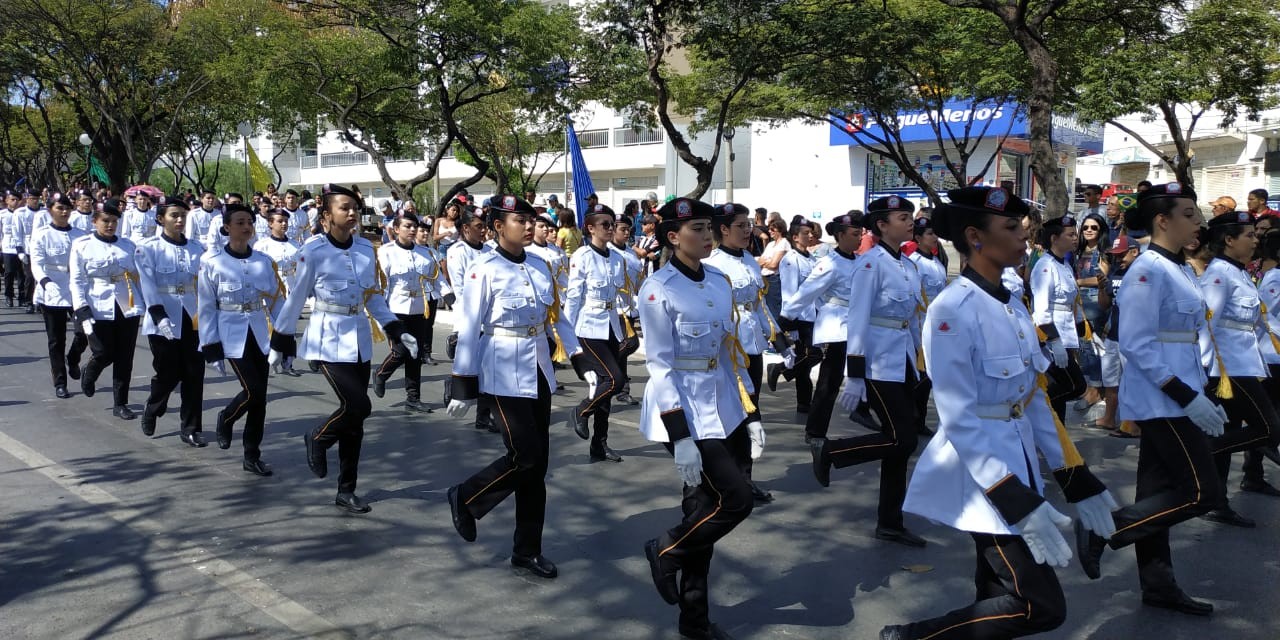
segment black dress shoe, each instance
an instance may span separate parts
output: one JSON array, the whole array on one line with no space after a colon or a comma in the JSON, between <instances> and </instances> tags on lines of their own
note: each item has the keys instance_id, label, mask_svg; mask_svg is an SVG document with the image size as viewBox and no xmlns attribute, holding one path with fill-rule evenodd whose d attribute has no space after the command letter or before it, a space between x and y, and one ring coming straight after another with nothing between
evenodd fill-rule
<instances>
[{"instance_id":1,"label":"black dress shoe","mask_svg":"<svg viewBox=\"0 0 1280 640\"><path fill-rule=\"evenodd\" d=\"M136 414L126 405L121 405L113 408L113 416L117 417L124 420L132 420L137 418Z\"/></svg>"},{"instance_id":2,"label":"black dress shoe","mask_svg":"<svg viewBox=\"0 0 1280 640\"><path fill-rule=\"evenodd\" d=\"M306 447L308 467L319 478L325 478L327 474L327 458L326 453L323 448L316 442L309 432L304 435L304 442Z\"/></svg>"},{"instance_id":3,"label":"black dress shoe","mask_svg":"<svg viewBox=\"0 0 1280 640\"><path fill-rule=\"evenodd\" d=\"M756 505L773 503L775 499L770 492L762 489L753 482L750 482L751 492L754 502Z\"/></svg>"},{"instance_id":4,"label":"black dress shoe","mask_svg":"<svg viewBox=\"0 0 1280 640\"><path fill-rule=\"evenodd\" d=\"M581 439L586 440L590 438L589 420L588 416L581 415L581 404L569 414L567 424Z\"/></svg>"},{"instance_id":5,"label":"black dress shoe","mask_svg":"<svg viewBox=\"0 0 1280 640\"><path fill-rule=\"evenodd\" d=\"M592 448L589 455L592 462L606 461L611 462L622 462L622 457L606 445L599 449Z\"/></svg>"},{"instance_id":6,"label":"black dress shoe","mask_svg":"<svg viewBox=\"0 0 1280 640\"><path fill-rule=\"evenodd\" d=\"M1201 516L1202 519L1221 524L1243 528L1255 528L1257 522L1240 514L1228 506L1223 508L1213 510Z\"/></svg>"},{"instance_id":7,"label":"black dress shoe","mask_svg":"<svg viewBox=\"0 0 1280 640\"><path fill-rule=\"evenodd\" d=\"M475 429L489 432L490 433L499 433L499 430L496 424L490 415L482 418L478 416L474 425Z\"/></svg>"},{"instance_id":8,"label":"black dress shoe","mask_svg":"<svg viewBox=\"0 0 1280 640\"><path fill-rule=\"evenodd\" d=\"M224 419L225 413L225 408L217 413L215 432L217 443L219 448L224 450L229 449L232 443L232 433L233 425Z\"/></svg>"},{"instance_id":9,"label":"black dress shoe","mask_svg":"<svg viewBox=\"0 0 1280 640\"><path fill-rule=\"evenodd\" d=\"M895 529L884 527L877 527L874 534L877 539L896 543L911 547L922 548L927 546L927 541L920 537L905 529Z\"/></svg>"},{"instance_id":10,"label":"black dress shoe","mask_svg":"<svg viewBox=\"0 0 1280 640\"><path fill-rule=\"evenodd\" d=\"M664 601L673 605L679 602L680 594L676 579L678 566L673 559L659 555L658 539L651 539L645 543L644 550L651 569L651 577L657 591Z\"/></svg>"},{"instance_id":11,"label":"black dress shoe","mask_svg":"<svg viewBox=\"0 0 1280 640\"><path fill-rule=\"evenodd\" d=\"M351 513L363 514L371 512L371 507L360 498L353 493L338 493L335 498L335 505Z\"/></svg>"},{"instance_id":12,"label":"black dress shoe","mask_svg":"<svg viewBox=\"0 0 1280 640\"><path fill-rule=\"evenodd\" d=\"M406 400L404 407L406 411L418 413L433 413L433 410L428 406L418 400Z\"/></svg>"},{"instance_id":13,"label":"black dress shoe","mask_svg":"<svg viewBox=\"0 0 1280 640\"><path fill-rule=\"evenodd\" d=\"M784 368L781 363L772 363L767 368L767 383L768 387L771 392L776 392L778 379L782 374Z\"/></svg>"},{"instance_id":14,"label":"black dress shoe","mask_svg":"<svg viewBox=\"0 0 1280 640\"><path fill-rule=\"evenodd\" d=\"M1261 494L1274 497L1280 497L1280 490L1263 480L1254 480L1246 479L1241 482L1240 487L1241 491Z\"/></svg>"},{"instance_id":15,"label":"black dress shoe","mask_svg":"<svg viewBox=\"0 0 1280 640\"><path fill-rule=\"evenodd\" d=\"M201 448L207 446L207 442L203 438L201 432L194 432L190 433L181 433L179 437L182 442L192 447Z\"/></svg>"},{"instance_id":16,"label":"black dress shoe","mask_svg":"<svg viewBox=\"0 0 1280 640\"><path fill-rule=\"evenodd\" d=\"M79 380L81 377L81 368L78 362L68 362L68 374L71 379L75 380Z\"/></svg>"},{"instance_id":17,"label":"black dress shoe","mask_svg":"<svg viewBox=\"0 0 1280 640\"><path fill-rule=\"evenodd\" d=\"M447 498L451 511L453 524L458 534L467 542L475 542L477 534L475 517L460 503L459 491L460 485L454 485L447 491Z\"/></svg>"},{"instance_id":18,"label":"black dress shoe","mask_svg":"<svg viewBox=\"0 0 1280 640\"><path fill-rule=\"evenodd\" d=\"M252 460L244 459L242 466L244 470L259 476L268 477L273 475L273 471L264 463L260 460Z\"/></svg>"},{"instance_id":19,"label":"black dress shoe","mask_svg":"<svg viewBox=\"0 0 1280 640\"><path fill-rule=\"evenodd\" d=\"M853 422L874 431L882 431L882 426L875 422L874 418L868 413L864 413L860 411L854 411L849 414L849 419Z\"/></svg>"},{"instance_id":20,"label":"black dress shoe","mask_svg":"<svg viewBox=\"0 0 1280 640\"><path fill-rule=\"evenodd\" d=\"M898 625L888 625L881 630L879 636L879 640L907 640L905 627Z\"/></svg>"},{"instance_id":21,"label":"black dress shoe","mask_svg":"<svg viewBox=\"0 0 1280 640\"><path fill-rule=\"evenodd\" d=\"M313 373L318 373L320 369L319 361L308 361L309 370Z\"/></svg>"},{"instance_id":22,"label":"black dress shoe","mask_svg":"<svg viewBox=\"0 0 1280 640\"><path fill-rule=\"evenodd\" d=\"M154 436L156 429L156 417L146 415L145 411L140 422L140 427L143 434L148 437Z\"/></svg>"},{"instance_id":23,"label":"black dress shoe","mask_svg":"<svg viewBox=\"0 0 1280 640\"><path fill-rule=\"evenodd\" d=\"M93 397L96 391L95 387L96 381L94 380L90 380L89 376L83 376L80 380L81 388L82 392L85 397Z\"/></svg>"},{"instance_id":24,"label":"black dress shoe","mask_svg":"<svg viewBox=\"0 0 1280 640\"><path fill-rule=\"evenodd\" d=\"M1142 604L1149 606L1167 609L1190 615L1207 616L1213 614L1213 604L1193 599L1178 588L1170 593L1144 592L1142 596Z\"/></svg>"},{"instance_id":25,"label":"black dress shoe","mask_svg":"<svg viewBox=\"0 0 1280 640\"><path fill-rule=\"evenodd\" d=\"M1079 556L1082 568L1087 577L1094 581L1101 577L1100 567L1100 560L1106 548L1106 540L1095 534L1084 526L1081 521L1075 520L1074 529L1076 541L1076 551Z\"/></svg>"},{"instance_id":26,"label":"black dress shoe","mask_svg":"<svg viewBox=\"0 0 1280 640\"><path fill-rule=\"evenodd\" d=\"M381 398L385 397L386 381L376 375L373 384L373 392L376 397Z\"/></svg>"},{"instance_id":27,"label":"black dress shoe","mask_svg":"<svg viewBox=\"0 0 1280 640\"><path fill-rule=\"evenodd\" d=\"M529 557L513 555L510 561L512 566L528 570L532 574L541 578L552 579L558 576L558 570L554 563L540 555Z\"/></svg>"},{"instance_id":28,"label":"black dress shoe","mask_svg":"<svg viewBox=\"0 0 1280 640\"><path fill-rule=\"evenodd\" d=\"M59 385L55 387L55 397L61 399L65 399L70 397L69 393L65 385Z\"/></svg>"},{"instance_id":29,"label":"black dress shoe","mask_svg":"<svg viewBox=\"0 0 1280 640\"><path fill-rule=\"evenodd\" d=\"M733 637L717 625L713 623L704 628L693 628L682 626L678 629L681 637L693 640L734 640Z\"/></svg>"},{"instance_id":30,"label":"black dress shoe","mask_svg":"<svg viewBox=\"0 0 1280 640\"><path fill-rule=\"evenodd\" d=\"M830 483L830 460L825 450L826 438L813 438L810 443L810 448L812 460L812 467L814 475L821 486L825 487L829 487Z\"/></svg>"}]
</instances>

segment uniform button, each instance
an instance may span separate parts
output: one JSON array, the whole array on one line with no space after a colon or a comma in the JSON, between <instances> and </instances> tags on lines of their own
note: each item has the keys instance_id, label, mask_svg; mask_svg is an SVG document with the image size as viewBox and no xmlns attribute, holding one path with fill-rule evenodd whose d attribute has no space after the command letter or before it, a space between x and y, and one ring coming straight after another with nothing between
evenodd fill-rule
<instances>
[{"instance_id":1,"label":"uniform button","mask_svg":"<svg viewBox=\"0 0 1280 640\"><path fill-rule=\"evenodd\" d=\"M1002 370L1002 375L1007 376L1009 372L1007 369L1003 369L1005 370Z\"/></svg>"},{"instance_id":2,"label":"uniform button","mask_svg":"<svg viewBox=\"0 0 1280 640\"><path fill-rule=\"evenodd\" d=\"M697 286L700 289L704 288L704 284L702 283L698 283Z\"/></svg>"},{"instance_id":3,"label":"uniform button","mask_svg":"<svg viewBox=\"0 0 1280 640\"><path fill-rule=\"evenodd\" d=\"M1019 392L1021 393L1025 391L1025 386L1020 386L1019 388Z\"/></svg>"},{"instance_id":4,"label":"uniform button","mask_svg":"<svg viewBox=\"0 0 1280 640\"><path fill-rule=\"evenodd\" d=\"M713 307L715 306L714 302L710 301L708 301L707 304L708 307Z\"/></svg>"},{"instance_id":5,"label":"uniform button","mask_svg":"<svg viewBox=\"0 0 1280 640\"><path fill-rule=\"evenodd\" d=\"M1030 360L1028 359L1024 359L1023 362L1024 366L1029 366L1030 364Z\"/></svg>"}]
</instances>

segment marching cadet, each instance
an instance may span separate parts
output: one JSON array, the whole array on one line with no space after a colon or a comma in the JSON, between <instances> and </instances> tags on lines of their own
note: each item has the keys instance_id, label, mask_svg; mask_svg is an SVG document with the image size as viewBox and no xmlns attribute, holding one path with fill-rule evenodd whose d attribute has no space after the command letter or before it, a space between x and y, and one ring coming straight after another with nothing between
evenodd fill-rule
<instances>
[{"instance_id":1,"label":"marching cadet","mask_svg":"<svg viewBox=\"0 0 1280 640\"><path fill-rule=\"evenodd\" d=\"M709 619L709 570L715 544L750 515L754 503L747 476L742 473L742 456L758 458L765 444L765 432L759 421L744 422L751 411L742 350L736 338L734 292L726 274L702 262L711 255L716 207L686 198L675 198L657 211L659 239L673 254L667 264L647 278L639 291L647 367L650 377L641 402L641 432L649 441L660 442L674 455L676 469L683 482L682 522L644 545L656 589L667 604L679 604L679 630L682 637L707 640L731 638Z\"/></svg>"},{"instance_id":2,"label":"marching cadet","mask_svg":"<svg viewBox=\"0 0 1280 640\"><path fill-rule=\"evenodd\" d=\"M558 576L557 567L541 554L546 502L545 477L548 469L550 410L555 378L552 350L544 336L549 330L561 349L576 360L583 356L566 314L562 314L552 273L543 260L528 260L525 248L532 240L536 213L530 204L514 196L500 196L492 204L490 220L499 242L495 251L477 256L467 271L466 289L458 319L458 342L453 367L453 395L447 408L450 416L463 418L483 392L491 395L507 453L465 481L448 489L447 497L456 531L467 543L476 540L476 523L514 492L516 502L515 529L511 564L544 579Z\"/></svg>"},{"instance_id":3,"label":"marching cadet","mask_svg":"<svg viewBox=\"0 0 1280 640\"><path fill-rule=\"evenodd\" d=\"M166 413L168 399L175 387L181 385L180 441L194 447L205 447L201 425L203 397L204 370L197 327L198 318L196 280L204 247L197 241L187 239L184 233L188 209L180 197L161 198L157 211L157 225L162 230L159 236L146 238L137 246L136 257L142 293L148 309L142 324L142 334L146 336L152 353L154 374L140 426L144 435L153 436L157 420Z\"/></svg>"},{"instance_id":4,"label":"marching cadet","mask_svg":"<svg viewBox=\"0 0 1280 640\"><path fill-rule=\"evenodd\" d=\"M1128 269L1117 298L1123 331L1119 335L1119 347L1124 360L1119 393L1119 419L1136 421L1141 430L1135 503L1113 512L1116 529L1108 544L1113 549L1135 546L1143 604L1194 615L1212 615L1213 605L1187 596L1175 581L1169 543L1169 528L1213 509L1224 495L1212 455L1246 449L1254 432L1240 428L1224 435L1225 412L1205 394L1206 379L1197 333L1205 328L1207 310L1202 292L1180 250L1197 236L1202 219L1193 190L1175 183L1154 186L1139 195L1137 207L1125 213L1125 226L1130 231L1149 231L1151 242ZM1077 547L1086 576L1100 578L1100 558L1108 542L1077 527Z\"/></svg>"},{"instance_id":5,"label":"marching cadet","mask_svg":"<svg viewBox=\"0 0 1280 640\"><path fill-rule=\"evenodd\" d=\"M1201 361L1209 376L1207 387L1216 401L1223 407L1230 421L1230 432L1244 431L1250 433L1250 449L1260 446L1274 447L1280 439L1280 418L1262 382L1270 373L1262 357L1260 339L1268 332L1266 319L1262 317L1259 293L1245 267L1253 257L1258 244L1253 217L1247 212L1228 211L1211 218L1208 227L1208 245L1214 257L1198 280L1210 315L1207 331L1201 331L1199 338ZM1205 519L1229 525L1253 528L1257 523L1232 509L1226 494L1227 482L1231 465L1231 452L1214 452L1222 491L1221 502L1215 509L1204 515Z\"/></svg>"},{"instance_id":6,"label":"marching cadet","mask_svg":"<svg viewBox=\"0 0 1280 640\"><path fill-rule=\"evenodd\" d=\"M626 263L622 256L609 248L615 228L615 214L609 207L596 203L584 214L586 241L570 258L568 282L564 297L564 312L584 353L577 363L578 372L588 384L587 395L569 415L568 426L583 440L590 438L589 456L592 461L622 462L622 458L607 445L612 397L622 388L623 374L618 364L620 343L625 336L616 303L620 291L626 287ZM594 434L590 423L594 417Z\"/></svg>"},{"instance_id":7,"label":"marching cadet","mask_svg":"<svg viewBox=\"0 0 1280 640\"><path fill-rule=\"evenodd\" d=\"M93 232L92 220L94 212L95 200L91 194L86 191L79 194L75 199L76 208L71 214L69 221L71 226L82 231L86 234Z\"/></svg>"},{"instance_id":8,"label":"marching cadet","mask_svg":"<svg viewBox=\"0 0 1280 640\"><path fill-rule=\"evenodd\" d=\"M797 337L792 346L794 353L787 362L771 364L768 368L767 378L770 391L776 391L778 377L782 376L788 381L795 381L796 389L797 413L805 414L809 413L813 390L810 371L821 362L822 354L815 344L813 333L817 309L814 299L798 305L796 299L801 286L812 273L816 260L809 252L813 237L813 228L808 220L798 214L792 220L786 237L792 247L783 256L777 267L782 293L782 305L778 320L779 328L786 331L794 331Z\"/></svg>"},{"instance_id":9,"label":"marching cadet","mask_svg":"<svg viewBox=\"0 0 1280 640\"><path fill-rule=\"evenodd\" d=\"M1277 342L1272 340L1269 336L1280 336L1280 269L1275 268L1280 264L1280 233L1265 234L1260 241L1263 273L1257 288L1264 311L1265 336L1259 338L1269 373L1264 384L1272 401L1280 397L1280 354L1277 350ZM1241 491L1264 494L1273 497L1280 497L1280 490L1266 481L1261 458L1270 457L1274 449L1259 448L1245 452L1244 477L1240 485Z\"/></svg>"},{"instance_id":10,"label":"marching cadet","mask_svg":"<svg viewBox=\"0 0 1280 640\"><path fill-rule=\"evenodd\" d=\"M484 218L469 207L464 207L456 223L460 231L460 241L453 243L446 252L446 270L454 298L450 303L451 307L455 305L465 305L464 299L466 277L472 264L484 254L492 250L491 246L485 243L486 226ZM482 395L477 411L475 429L498 433L498 427L493 418L489 398ZM451 358L455 358L455 347L458 337L456 329L446 340L446 353ZM445 405L451 399L451 378L445 385Z\"/></svg>"},{"instance_id":11,"label":"marching cadet","mask_svg":"<svg viewBox=\"0 0 1280 640\"><path fill-rule=\"evenodd\" d=\"M416 249L425 259L435 264L434 275L427 290L427 309L424 327L424 340L420 342L420 359L423 364L434 366L438 364L432 357L432 347L434 335L434 326L440 301L452 292L442 266L442 256L431 244L432 227L429 218L420 218L415 236Z\"/></svg>"},{"instance_id":12,"label":"marching cadet","mask_svg":"<svg viewBox=\"0 0 1280 640\"><path fill-rule=\"evenodd\" d=\"M896 195L871 201L865 218L866 226L880 241L860 257L850 285L845 386L839 401L843 407L855 406L864 393L883 427L881 432L836 440L812 438L811 447L814 474L822 486L829 486L831 465L840 468L877 460L881 462L879 505L875 538L915 547L924 547L927 541L904 528L902 512L908 459L917 446L918 425L913 390L919 380L918 309L922 304L920 279L913 263L901 256L898 247L912 237L914 204Z\"/></svg>"},{"instance_id":13,"label":"marching cadet","mask_svg":"<svg viewBox=\"0 0 1280 640\"><path fill-rule=\"evenodd\" d=\"M81 388L86 397L93 397L97 378L107 366L112 366L113 416L130 421L137 417L128 406L128 396L139 323L144 310L144 298L139 286L134 244L128 239L115 235L120 218L119 200L108 199L94 216L94 233L78 238L73 242L69 261L71 294L74 317L86 334L92 354L82 371Z\"/></svg>"},{"instance_id":14,"label":"marching cadet","mask_svg":"<svg viewBox=\"0 0 1280 640\"><path fill-rule=\"evenodd\" d=\"M318 215L328 220L328 230L322 239L305 245L300 253L296 284L275 318L269 361L297 355L317 363L336 395L340 405L324 423L304 435L309 469L319 478L327 477L327 450L336 443L339 449L339 472L336 505L352 513L368 513L372 508L355 494L364 419L372 412L368 391L375 329L379 325L390 339L403 344L411 358L417 358L417 339L404 331L403 323L388 309L382 290L375 251L367 240L352 234L364 204L354 192L331 183L324 188ZM312 310L299 350L293 339L304 302L314 295Z\"/></svg>"},{"instance_id":15,"label":"marching cadet","mask_svg":"<svg viewBox=\"0 0 1280 640\"><path fill-rule=\"evenodd\" d=\"M813 327L813 343L822 353L818 377L805 427L805 441L810 444L814 438L826 438L832 413L842 381L847 351L847 325L851 283L857 257L855 253L861 242L863 233L863 213L853 209L827 223L826 230L836 241L836 249L819 260L794 297L784 302L784 312L795 307L817 306L817 310Z\"/></svg>"},{"instance_id":16,"label":"marching cadet","mask_svg":"<svg viewBox=\"0 0 1280 640\"><path fill-rule=\"evenodd\" d=\"M25 235L21 220L15 209L18 205L19 200L17 195L11 191L5 190L5 208L0 211L0 251L3 255L4 279L6 303L9 308L15 307L15 299L22 302L27 283L23 266L25 260L29 260L24 243Z\"/></svg>"},{"instance_id":17,"label":"marching cadet","mask_svg":"<svg viewBox=\"0 0 1280 640\"><path fill-rule=\"evenodd\" d=\"M187 221L186 233L187 237L204 243L208 236L214 216L218 213L216 208L217 202L216 194L207 188L201 191L200 206L190 210Z\"/></svg>"},{"instance_id":18,"label":"marching cadet","mask_svg":"<svg viewBox=\"0 0 1280 640\"><path fill-rule=\"evenodd\" d=\"M417 234L419 221L412 213L405 213L395 218L393 242L381 246L378 250L379 263L386 283L385 295L388 306L400 321L405 331L415 337L419 345L429 344L426 325L430 309L427 302L440 267L425 253L416 248L414 238ZM411 356L403 345L395 344L374 374L373 393L380 398L384 397L387 379L403 364L405 369L406 410L428 413L432 410L420 401L421 363L416 354Z\"/></svg>"},{"instance_id":19,"label":"marching cadet","mask_svg":"<svg viewBox=\"0 0 1280 640\"><path fill-rule=\"evenodd\" d=\"M1061 529L1072 521L1044 500L1037 451L1047 460L1068 501L1075 504L1084 527L1104 539L1115 529L1109 512L1117 505L1104 485L1091 473L1050 410L1038 377L1048 366L1026 307L1000 284L1002 269L1021 260L1026 233L1018 222L1027 206L1002 188L971 187L949 191L949 201L934 212L934 230L953 243L969 264L959 278L939 294L927 310L923 333L927 371L933 372L933 388L939 420L938 430L916 465L904 509L970 534L975 543L977 599L973 604L929 620L884 627L880 640L950 639L1007 639L1049 631L1061 625L1066 615L1065 597L1053 567L1066 567L1072 555Z\"/></svg>"},{"instance_id":20,"label":"marching cadet","mask_svg":"<svg viewBox=\"0 0 1280 640\"><path fill-rule=\"evenodd\" d=\"M749 219L751 211L742 204L731 203L718 206L718 215L713 221L713 235L719 244L703 262L725 274L732 288L736 325L735 336L747 358L746 372L751 384L750 400L757 408L744 419L748 422L757 422L761 420L758 409L759 393L763 370L763 351L768 347L770 334L777 330L764 305L764 281L760 266L748 250L753 227ZM738 459L749 482L755 504L764 504L774 502L772 494L758 486L751 478L753 464L750 456L739 456Z\"/></svg>"},{"instance_id":21,"label":"marching cadet","mask_svg":"<svg viewBox=\"0 0 1280 640\"><path fill-rule=\"evenodd\" d=\"M1060 421L1064 420L1067 402L1081 396L1086 387L1078 356L1082 334L1089 329L1077 330L1086 323L1079 302L1079 294L1073 267L1067 261L1067 255L1077 248L1078 234L1075 220L1069 214L1056 219L1045 221L1041 229L1040 244L1045 248L1045 254L1034 266L1030 278L1031 313L1052 356L1052 365L1046 374L1050 382L1048 391L1051 403Z\"/></svg>"},{"instance_id":22,"label":"marching cadet","mask_svg":"<svg viewBox=\"0 0 1280 640\"><path fill-rule=\"evenodd\" d=\"M41 209L41 205L38 194L30 189L23 193L26 204L18 209L15 213L18 219L21 236L20 246L24 249L20 257L23 285L20 291L19 305L27 306L26 313L30 314L34 313L33 297L35 281L31 270L30 257L26 249L30 244L37 216Z\"/></svg>"},{"instance_id":23,"label":"marching cadet","mask_svg":"<svg viewBox=\"0 0 1280 640\"><path fill-rule=\"evenodd\" d=\"M633 229L632 219L619 213L615 220L615 227L610 248L622 256L625 264L626 286L618 291L617 307L619 315L623 319L625 335L619 346L618 363L622 376L622 384L620 392L614 396L614 401L626 405L635 405L639 402L630 395L630 377L628 373L628 357L637 351L639 346L639 339L635 329L638 325L639 317L635 297L643 275L643 263L630 245Z\"/></svg>"},{"instance_id":24,"label":"marching cadet","mask_svg":"<svg viewBox=\"0 0 1280 640\"><path fill-rule=\"evenodd\" d=\"M938 237L928 216L915 219L913 237L917 249L908 257L916 267L921 279L923 306L920 311L922 314L947 284L947 267L938 256L939 248ZM934 433L925 425L932 382L926 370L921 370L913 394L916 405L918 435L930 436Z\"/></svg>"},{"instance_id":25,"label":"marching cadet","mask_svg":"<svg viewBox=\"0 0 1280 640\"><path fill-rule=\"evenodd\" d=\"M283 211L287 216L287 227L286 232L288 239L298 245L302 244L310 234L311 226L307 210L300 207L300 195L293 189L288 189L285 193L283 203Z\"/></svg>"},{"instance_id":26,"label":"marching cadet","mask_svg":"<svg viewBox=\"0 0 1280 640\"><path fill-rule=\"evenodd\" d=\"M139 191L134 197L134 207L126 210L121 218L119 236L128 239L136 246L143 240L157 235L158 229L157 218L151 197L147 192Z\"/></svg>"},{"instance_id":27,"label":"marching cadet","mask_svg":"<svg viewBox=\"0 0 1280 640\"><path fill-rule=\"evenodd\" d=\"M548 263L559 288L563 290L567 284L568 260L562 249L554 244L548 242L547 237L555 228L555 223L548 213L539 215L535 223L534 241L525 249L544 259Z\"/></svg>"},{"instance_id":28,"label":"marching cadet","mask_svg":"<svg viewBox=\"0 0 1280 640\"><path fill-rule=\"evenodd\" d=\"M48 208L51 218L50 224L34 233L29 249L33 276L37 282L34 293L34 302L42 311L47 337L53 383L56 398L68 398L67 379L69 369L72 380L80 377L80 359L87 346L87 339L77 325L69 352L66 343L67 322L73 307L71 297L69 263L71 245L78 238L85 236L84 232L70 224L71 200L63 194L52 194Z\"/></svg>"},{"instance_id":29,"label":"marching cadet","mask_svg":"<svg viewBox=\"0 0 1280 640\"><path fill-rule=\"evenodd\" d=\"M264 433L271 315L286 300L283 285L270 258L250 247L254 232L254 213L249 207L238 203L228 206L222 217L227 231L227 244L213 247L203 256L197 281L199 314L199 339L204 360L222 376L226 373L223 361L228 361L241 387L240 391L217 415L215 432L219 449L230 449L235 422L244 417L242 469L258 476L271 476L274 472L260 459L260 447Z\"/></svg>"},{"instance_id":30,"label":"marching cadet","mask_svg":"<svg viewBox=\"0 0 1280 640\"><path fill-rule=\"evenodd\" d=\"M269 224L269 234L256 240L253 245L254 251L263 253L273 261L287 291L291 290L296 278L299 248L299 244L288 237L287 232L291 225L289 213L282 209L274 209L268 214Z\"/></svg>"}]
</instances>

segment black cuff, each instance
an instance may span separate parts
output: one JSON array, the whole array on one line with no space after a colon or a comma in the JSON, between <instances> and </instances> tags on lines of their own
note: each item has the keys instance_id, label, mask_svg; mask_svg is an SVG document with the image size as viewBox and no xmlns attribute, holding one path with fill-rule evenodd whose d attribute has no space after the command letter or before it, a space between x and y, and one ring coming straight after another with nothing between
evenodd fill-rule
<instances>
[{"instance_id":1,"label":"black cuff","mask_svg":"<svg viewBox=\"0 0 1280 640\"><path fill-rule=\"evenodd\" d=\"M221 342L217 342L202 347L201 350L205 363L213 363L225 359L225 353Z\"/></svg>"},{"instance_id":2,"label":"black cuff","mask_svg":"<svg viewBox=\"0 0 1280 640\"><path fill-rule=\"evenodd\" d=\"M1060 338L1060 334L1057 328L1054 324L1050 323L1049 324L1039 325L1037 327L1045 336L1045 340L1046 342L1051 340Z\"/></svg>"},{"instance_id":3,"label":"black cuff","mask_svg":"<svg viewBox=\"0 0 1280 640\"><path fill-rule=\"evenodd\" d=\"M450 387L451 398L459 400L473 400L478 398L480 394L478 384L478 377L474 376L465 376L453 375Z\"/></svg>"},{"instance_id":4,"label":"black cuff","mask_svg":"<svg viewBox=\"0 0 1280 640\"><path fill-rule=\"evenodd\" d=\"M1084 322L1076 323L1076 330L1077 336L1083 338L1086 332L1086 328L1087 324Z\"/></svg>"},{"instance_id":5,"label":"black cuff","mask_svg":"<svg viewBox=\"0 0 1280 640\"><path fill-rule=\"evenodd\" d=\"M1167 396L1175 401L1179 406L1184 408L1190 404L1199 393L1175 376L1162 385L1161 389Z\"/></svg>"},{"instance_id":6,"label":"black cuff","mask_svg":"<svg viewBox=\"0 0 1280 640\"><path fill-rule=\"evenodd\" d=\"M778 328L784 331L790 331L798 329L800 322L780 315L777 319Z\"/></svg>"},{"instance_id":7,"label":"black cuff","mask_svg":"<svg viewBox=\"0 0 1280 640\"><path fill-rule=\"evenodd\" d=\"M154 324L158 324L160 320L168 318L167 313L163 305L152 305L147 308L147 312Z\"/></svg>"},{"instance_id":8,"label":"black cuff","mask_svg":"<svg viewBox=\"0 0 1280 640\"><path fill-rule=\"evenodd\" d=\"M1101 493L1106 490L1106 486L1091 472L1084 463L1078 466L1066 467L1054 470L1053 474L1068 502L1073 504Z\"/></svg>"},{"instance_id":9,"label":"black cuff","mask_svg":"<svg viewBox=\"0 0 1280 640\"><path fill-rule=\"evenodd\" d=\"M1027 486L1014 474L1010 474L985 491L985 494L1008 525L1013 525L1022 520L1045 501L1043 497Z\"/></svg>"},{"instance_id":10,"label":"black cuff","mask_svg":"<svg viewBox=\"0 0 1280 640\"><path fill-rule=\"evenodd\" d=\"M691 437L691 434L686 416L683 408L679 408L673 410L661 413L661 419L667 432L670 443L674 443L685 438Z\"/></svg>"},{"instance_id":11,"label":"black cuff","mask_svg":"<svg viewBox=\"0 0 1280 640\"><path fill-rule=\"evenodd\" d=\"M745 424L748 424L752 422L761 422L762 420L761 415L757 407L757 410L749 413L748 414L745 420Z\"/></svg>"},{"instance_id":12,"label":"black cuff","mask_svg":"<svg viewBox=\"0 0 1280 640\"><path fill-rule=\"evenodd\" d=\"M846 377L855 378L866 378L866 360L864 356L855 356L851 355L846 357Z\"/></svg>"},{"instance_id":13,"label":"black cuff","mask_svg":"<svg viewBox=\"0 0 1280 640\"><path fill-rule=\"evenodd\" d=\"M403 333L405 333L403 322L397 319L383 326L384 333L389 340L395 341L399 342L399 336Z\"/></svg>"},{"instance_id":14,"label":"black cuff","mask_svg":"<svg viewBox=\"0 0 1280 640\"><path fill-rule=\"evenodd\" d=\"M82 306L74 311L74 319L78 322L84 322L82 321L93 319L92 309L88 306Z\"/></svg>"},{"instance_id":15,"label":"black cuff","mask_svg":"<svg viewBox=\"0 0 1280 640\"><path fill-rule=\"evenodd\" d=\"M270 340L270 348L281 353L283 355L292 357L296 357L297 346L295 336L284 334L277 331L273 331Z\"/></svg>"},{"instance_id":16,"label":"black cuff","mask_svg":"<svg viewBox=\"0 0 1280 640\"><path fill-rule=\"evenodd\" d=\"M51 280L48 276L41 278L38 284L40 285L42 289L48 284Z\"/></svg>"}]
</instances>

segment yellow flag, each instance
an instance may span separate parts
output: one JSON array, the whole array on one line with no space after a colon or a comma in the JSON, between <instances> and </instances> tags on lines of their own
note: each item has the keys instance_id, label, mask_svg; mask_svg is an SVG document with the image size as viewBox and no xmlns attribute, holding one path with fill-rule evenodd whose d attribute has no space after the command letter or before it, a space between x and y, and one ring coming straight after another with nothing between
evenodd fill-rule
<instances>
[{"instance_id":1,"label":"yellow flag","mask_svg":"<svg viewBox=\"0 0 1280 640\"><path fill-rule=\"evenodd\" d=\"M256 192L265 191L267 187L271 182L270 174L260 160L252 146L246 140L246 146L248 154L251 183L251 190Z\"/></svg>"}]
</instances>

